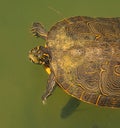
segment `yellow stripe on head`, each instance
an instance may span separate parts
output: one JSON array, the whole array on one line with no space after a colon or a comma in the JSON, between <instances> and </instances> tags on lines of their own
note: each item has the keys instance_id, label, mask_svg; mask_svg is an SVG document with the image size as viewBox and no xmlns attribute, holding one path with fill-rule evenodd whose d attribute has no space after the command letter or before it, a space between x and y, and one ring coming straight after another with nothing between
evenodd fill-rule
<instances>
[{"instance_id":1,"label":"yellow stripe on head","mask_svg":"<svg viewBox=\"0 0 120 128\"><path fill-rule=\"evenodd\" d=\"M48 67L45 68L45 69L48 74L51 74L50 68Z\"/></svg>"}]
</instances>

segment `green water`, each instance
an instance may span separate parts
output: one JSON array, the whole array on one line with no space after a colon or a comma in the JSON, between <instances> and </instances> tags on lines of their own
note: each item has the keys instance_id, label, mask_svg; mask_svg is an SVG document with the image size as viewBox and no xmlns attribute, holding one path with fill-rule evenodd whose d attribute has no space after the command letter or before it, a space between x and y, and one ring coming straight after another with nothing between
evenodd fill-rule
<instances>
[{"instance_id":1,"label":"green water","mask_svg":"<svg viewBox=\"0 0 120 128\"><path fill-rule=\"evenodd\" d=\"M0 128L120 128L120 109L114 109L102 108L91 105L71 99L70 100L70 96L66 95L60 88L56 88L55 92L48 100L46 105L43 105L40 98L43 93L44 92L47 80L47 75L41 66L35 65L29 62L28 57L28 51L37 45L44 44L44 40L34 38L29 31L31 23L35 21L39 21L45 25L48 30L54 23L64 18L78 15L110 17L120 16L120 0L99 0L101 1L93 0L62 0L58 1L52 0L1 0L0 3L0 68ZM61 15L51 9L49 8L53 8L61 12Z\"/></svg>"}]
</instances>

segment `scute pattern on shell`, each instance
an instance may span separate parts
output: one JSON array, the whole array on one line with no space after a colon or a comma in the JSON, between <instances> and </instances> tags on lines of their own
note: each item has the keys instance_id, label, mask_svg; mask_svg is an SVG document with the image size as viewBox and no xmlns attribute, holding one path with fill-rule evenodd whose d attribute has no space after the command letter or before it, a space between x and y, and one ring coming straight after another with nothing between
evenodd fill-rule
<instances>
[{"instance_id":1,"label":"scute pattern on shell","mask_svg":"<svg viewBox=\"0 0 120 128\"><path fill-rule=\"evenodd\" d=\"M120 107L120 18L97 18L83 17L77 16L79 17L72 17L68 19L64 19L64 20L57 23L51 28L48 34L47 46L51 53L52 59L50 63L51 68L55 75L56 81L65 91L67 93L78 99L91 103L96 104L101 106L116 107Z\"/></svg>"}]
</instances>

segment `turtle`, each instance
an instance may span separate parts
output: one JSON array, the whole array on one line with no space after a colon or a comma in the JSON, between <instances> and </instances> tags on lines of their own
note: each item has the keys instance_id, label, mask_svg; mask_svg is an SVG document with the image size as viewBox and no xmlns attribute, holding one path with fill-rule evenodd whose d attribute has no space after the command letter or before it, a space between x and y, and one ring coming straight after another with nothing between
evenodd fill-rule
<instances>
[{"instance_id":1,"label":"turtle","mask_svg":"<svg viewBox=\"0 0 120 128\"><path fill-rule=\"evenodd\" d=\"M72 17L66 18L56 23L51 27L49 31L46 30L42 24L38 22L34 22L32 26L31 30L34 36L42 38L45 40L45 46L37 46L29 51L29 59L36 64L41 65L41 63L49 75L48 79L45 93L42 95L42 100L44 104L46 100L52 93L56 86L60 87L69 95L81 101L99 106L103 106L113 108L120 108L120 17L107 18L101 17L75 16Z\"/></svg>"}]
</instances>

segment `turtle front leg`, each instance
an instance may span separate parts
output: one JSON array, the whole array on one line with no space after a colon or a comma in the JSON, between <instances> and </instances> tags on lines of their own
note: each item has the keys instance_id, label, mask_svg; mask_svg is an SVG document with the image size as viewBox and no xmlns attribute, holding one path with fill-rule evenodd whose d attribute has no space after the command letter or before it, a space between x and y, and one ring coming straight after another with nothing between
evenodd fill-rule
<instances>
[{"instance_id":1,"label":"turtle front leg","mask_svg":"<svg viewBox=\"0 0 120 128\"><path fill-rule=\"evenodd\" d=\"M32 29L31 30L34 36L39 37L40 37L46 40L47 36L47 32L44 27L43 25L42 25L38 22L34 22L32 26Z\"/></svg>"},{"instance_id":2,"label":"turtle front leg","mask_svg":"<svg viewBox=\"0 0 120 128\"><path fill-rule=\"evenodd\" d=\"M43 94L42 99L43 104L45 104L46 99L51 95L54 90L55 86L56 86L55 77L53 72L51 72L51 74L49 76L46 88L46 92Z\"/></svg>"}]
</instances>

